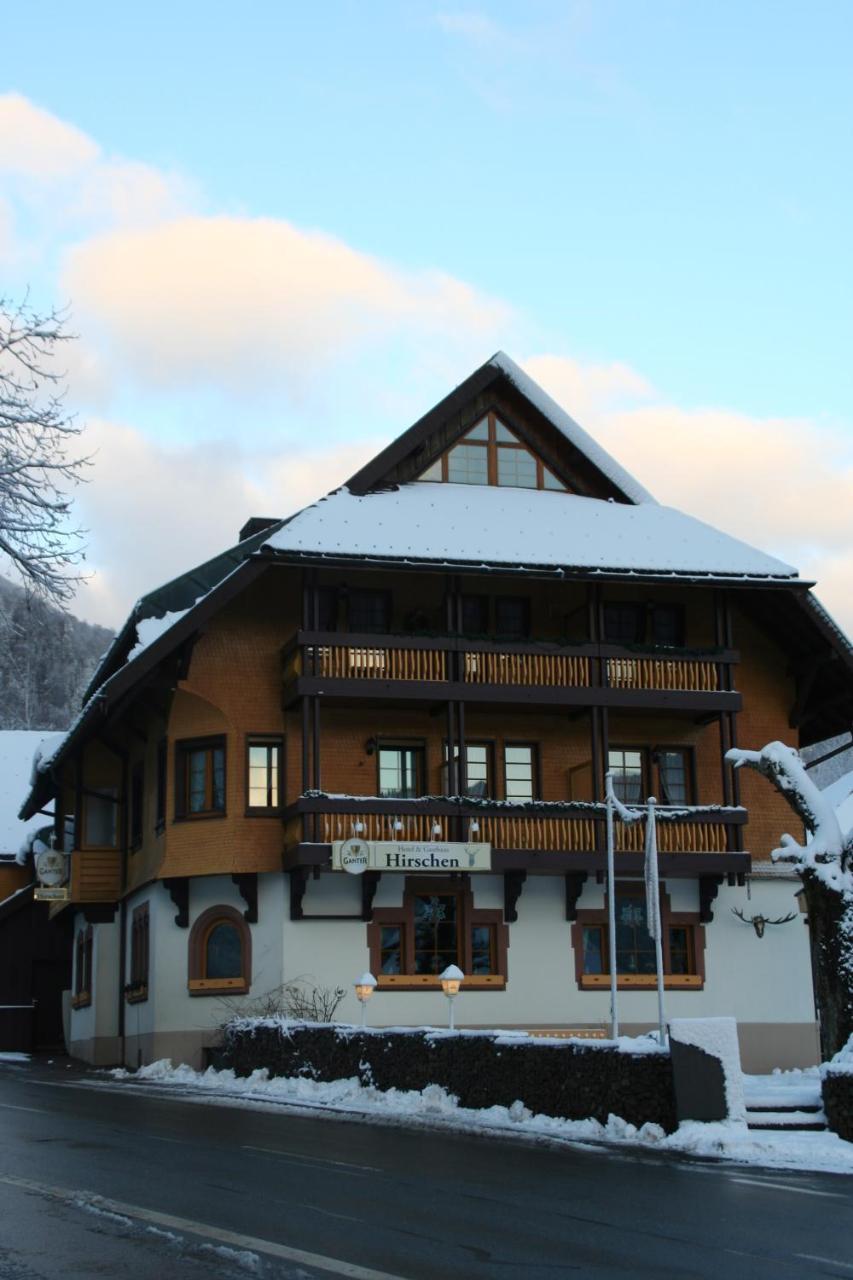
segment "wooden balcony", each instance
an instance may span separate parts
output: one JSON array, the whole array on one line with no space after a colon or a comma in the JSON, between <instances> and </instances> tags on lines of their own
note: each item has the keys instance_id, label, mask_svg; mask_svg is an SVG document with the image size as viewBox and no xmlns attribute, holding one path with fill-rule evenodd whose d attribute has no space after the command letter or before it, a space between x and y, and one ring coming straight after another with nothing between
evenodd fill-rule
<instances>
[{"instance_id":1,"label":"wooden balcony","mask_svg":"<svg viewBox=\"0 0 853 1280\"><path fill-rule=\"evenodd\" d=\"M492 642L458 637L373 636L299 631L285 650L283 678L286 705L291 705L302 696L323 695L324 699L381 698L407 702L440 698L469 702L514 703L542 706L602 706L712 712L740 710L741 697L733 688L732 669L740 658L736 651L641 653L610 645L587 644L568 646L542 642Z\"/></svg>"},{"instance_id":2,"label":"wooden balcony","mask_svg":"<svg viewBox=\"0 0 853 1280\"><path fill-rule=\"evenodd\" d=\"M121 855L117 850L81 850L71 854L70 902L83 904L116 903L122 892Z\"/></svg>"},{"instance_id":3,"label":"wooden balcony","mask_svg":"<svg viewBox=\"0 0 853 1280\"><path fill-rule=\"evenodd\" d=\"M301 866L331 866L331 843L357 836L369 841L471 841L491 843L494 871L526 870L542 873L561 873L572 870L601 871L605 864L605 817L603 804L575 802L538 802L518 806L505 802L474 802L463 797L426 797L411 800L328 796L309 792L286 811L284 868L289 870ZM724 873L740 875L749 870L750 856L740 850L740 829L748 818L745 809L713 806L671 809L658 805L658 845L662 873L685 876ZM629 825L616 822L616 846L620 869L625 872L641 868L645 844L645 821Z\"/></svg>"}]
</instances>

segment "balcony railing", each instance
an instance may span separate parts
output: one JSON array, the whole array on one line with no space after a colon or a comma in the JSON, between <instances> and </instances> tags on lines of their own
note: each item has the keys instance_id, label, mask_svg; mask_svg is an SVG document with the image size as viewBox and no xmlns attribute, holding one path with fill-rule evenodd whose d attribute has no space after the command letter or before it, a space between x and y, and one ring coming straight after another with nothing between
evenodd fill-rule
<instances>
[{"instance_id":1,"label":"balcony railing","mask_svg":"<svg viewBox=\"0 0 853 1280\"><path fill-rule=\"evenodd\" d=\"M434 696L437 686L445 686L445 696L478 699L493 694L504 699L509 689L552 692L564 701L580 701L580 691L598 690L601 703L634 705L643 694L662 693L669 705L691 704L709 697L733 710L740 699L733 689L732 667L740 658L735 650L638 653L618 646L599 644L561 645L543 642L478 641L460 637L369 636L302 631L298 633L284 651L285 686L301 686L301 692L357 691L363 685L405 696L407 686L411 696Z\"/></svg>"},{"instance_id":2,"label":"balcony railing","mask_svg":"<svg viewBox=\"0 0 853 1280\"><path fill-rule=\"evenodd\" d=\"M524 802L475 801L467 797L424 797L410 800L373 797L332 796L309 791L286 811L286 844L290 851L305 845L325 846L357 835L369 841L472 841L489 843L496 852L562 855L589 855L596 866L604 850L605 810L602 804L578 802ZM727 855L748 856L739 853L739 829L748 819L745 809L714 806L675 807L657 806L659 854L696 859L719 856L721 866ZM617 854L642 857L645 845L645 822L642 818L628 825L616 821L615 829Z\"/></svg>"}]
</instances>

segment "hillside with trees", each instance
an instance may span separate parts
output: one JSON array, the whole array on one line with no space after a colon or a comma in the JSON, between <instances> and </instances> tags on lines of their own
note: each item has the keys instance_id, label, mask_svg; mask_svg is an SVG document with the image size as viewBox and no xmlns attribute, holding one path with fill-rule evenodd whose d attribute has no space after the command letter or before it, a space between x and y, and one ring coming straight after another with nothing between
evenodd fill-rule
<instances>
[{"instance_id":1,"label":"hillside with trees","mask_svg":"<svg viewBox=\"0 0 853 1280\"><path fill-rule=\"evenodd\" d=\"M101 656L112 640L113 632L106 628L81 621L0 576L0 729L32 729L61 730L68 727L79 711L83 692Z\"/></svg>"}]
</instances>

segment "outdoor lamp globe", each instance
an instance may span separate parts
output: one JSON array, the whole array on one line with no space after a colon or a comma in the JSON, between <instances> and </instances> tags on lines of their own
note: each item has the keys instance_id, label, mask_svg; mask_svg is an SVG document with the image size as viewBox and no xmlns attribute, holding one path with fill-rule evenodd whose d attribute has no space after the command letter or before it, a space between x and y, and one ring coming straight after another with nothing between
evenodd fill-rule
<instances>
[{"instance_id":1,"label":"outdoor lamp globe","mask_svg":"<svg viewBox=\"0 0 853 1280\"><path fill-rule=\"evenodd\" d=\"M465 975L456 965L449 965L440 976L442 989L449 1002L449 1029L454 1030L454 1008L453 1001L459 993L460 987Z\"/></svg>"},{"instance_id":2,"label":"outdoor lamp globe","mask_svg":"<svg viewBox=\"0 0 853 1280\"><path fill-rule=\"evenodd\" d=\"M366 1004L372 995L377 984L376 978L369 972L365 972L354 984L355 992L361 1006L361 1021L363 1026L365 1024L366 1008Z\"/></svg>"}]
</instances>

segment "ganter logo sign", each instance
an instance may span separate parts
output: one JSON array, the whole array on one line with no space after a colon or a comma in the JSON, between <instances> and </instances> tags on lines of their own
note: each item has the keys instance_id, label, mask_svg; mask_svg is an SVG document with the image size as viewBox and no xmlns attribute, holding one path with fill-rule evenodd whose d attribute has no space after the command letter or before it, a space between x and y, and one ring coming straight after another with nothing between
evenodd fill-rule
<instances>
[{"instance_id":1,"label":"ganter logo sign","mask_svg":"<svg viewBox=\"0 0 853 1280\"><path fill-rule=\"evenodd\" d=\"M491 872L491 845L487 843L452 843L435 841L423 842L408 841L400 842L367 842L358 838L333 843L333 867L354 874L360 874L367 870L395 872Z\"/></svg>"}]
</instances>

